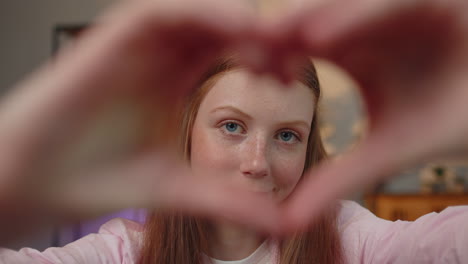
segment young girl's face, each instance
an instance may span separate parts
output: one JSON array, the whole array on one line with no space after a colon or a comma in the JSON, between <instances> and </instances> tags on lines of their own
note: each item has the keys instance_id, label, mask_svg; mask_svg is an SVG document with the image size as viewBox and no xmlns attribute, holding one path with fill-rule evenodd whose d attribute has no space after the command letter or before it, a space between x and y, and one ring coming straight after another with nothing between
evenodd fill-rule
<instances>
[{"instance_id":1,"label":"young girl's face","mask_svg":"<svg viewBox=\"0 0 468 264\"><path fill-rule=\"evenodd\" d=\"M194 125L192 134L191 157L191 166L194 173L197 177L217 177L235 186L268 195L278 201L285 199L292 191L301 177L304 168L307 146L307 142L314 111L315 100L312 91L303 84L296 82L287 87L267 77L261 77L255 76L243 70L236 70L225 73L213 86L201 103Z\"/></svg>"}]
</instances>

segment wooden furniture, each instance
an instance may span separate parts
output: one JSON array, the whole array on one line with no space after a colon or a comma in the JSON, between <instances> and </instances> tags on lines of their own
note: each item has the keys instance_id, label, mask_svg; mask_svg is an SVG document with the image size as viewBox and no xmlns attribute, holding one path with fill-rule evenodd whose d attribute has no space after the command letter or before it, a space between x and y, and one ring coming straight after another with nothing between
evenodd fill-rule
<instances>
[{"instance_id":1,"label":"wooden furniture","mask_svg":"<svg viewBox=\"0 0 468 264\"><path fill-rule=\"evenodd\" d=\"M364 199L366 207L376 215L381 218L393 221L400 220L414 221L421 216L433 212L439 212L449 206L462 205L468 205L468 194L429 194L425 195L421 194L382 194L378 193L376 194L372 194L366 195Z\"/></svg>"}]
</instances>

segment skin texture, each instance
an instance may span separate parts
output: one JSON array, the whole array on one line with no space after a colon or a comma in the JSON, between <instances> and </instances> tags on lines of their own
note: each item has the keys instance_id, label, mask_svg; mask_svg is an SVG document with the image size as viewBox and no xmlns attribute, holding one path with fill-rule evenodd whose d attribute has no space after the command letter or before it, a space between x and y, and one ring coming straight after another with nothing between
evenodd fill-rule
<instances>
[{"instance_id":1,"label":"skin texture","mask_svg":"<svg viewBox=\"0 0 468 264\"><path fill-rule=\"evenodd\" d=\"M267 76L258 77L245 70L234 70L223 74L210 90L202 102L194 124L192 135L191 167L195 177L210 179L219 179L233 186L259 193L279 203L289 196L302 176L309 132L314 113L314 95L309 88L298 82L293 83L287 86ZM260 245L262 237L252 230L224 221L218 221L214 226L214 231L209 242L215 258L225 260L237 260L247 257Z\"/></svg>"}]
</instances>

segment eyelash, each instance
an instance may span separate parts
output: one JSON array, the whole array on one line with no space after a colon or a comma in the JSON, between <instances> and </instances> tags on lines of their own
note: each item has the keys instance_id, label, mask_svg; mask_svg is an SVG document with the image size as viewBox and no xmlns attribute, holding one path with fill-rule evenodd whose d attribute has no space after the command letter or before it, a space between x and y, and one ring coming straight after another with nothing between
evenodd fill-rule
<instances>
[{"instance_id":1,"label":"eyelash","mask_svg":"<svg viewBox=\"0 0 468 264\"><path fill-rule=\"evenodd\" d=\"M293 144L296 142L290 142L281 140L279 138L281 134L282 133L284 132L291 133L293 137L294 137L297 142L302 142L300 135L296 132L291 130L283 130L279 131L276 135L276 139L277 137L279 141L280 140L283 143L288 144Z\"/></svg>"},{"instance_id":2,"label":"eyelash","mask_svg":"<svg viewBox=\"0 0 468 264\"><path fill-rule=\"evenodd\" d=\"M232 120L227 120L225 121L220 123L219 127L224 134L230 136L234 136L236 135L245 133L245 129L243 124L240 124L240 122ZM240 133L236 133L227 131L225 128L226 124L231 124L229 123L235 124L241 128L242 130L242 132Z\"/></svg>"},{"instance_id":3,"label":"eyelash","mask_svg":"<svg viewBox=\"0 0 468 264\"><path fill-rule=\"evenodd\" d=\"M222 122L219 124L219 128L222 132L223 133L228 136L235 136L239 134L244 134L246 129L245 130L244 125L237 121L232 120L229 120ZM281 130L276 133L275 138L281 141L282 143L287 144L294 144L287 141L283 141L279 139L280 134L284 132L291 133L297 142L302 142L301 137L298 133L292 130ZM225 126L230 123L235 124L238 126L242 129L241 133L230 132L226 130Z\"/></svg>"}]
</instances>

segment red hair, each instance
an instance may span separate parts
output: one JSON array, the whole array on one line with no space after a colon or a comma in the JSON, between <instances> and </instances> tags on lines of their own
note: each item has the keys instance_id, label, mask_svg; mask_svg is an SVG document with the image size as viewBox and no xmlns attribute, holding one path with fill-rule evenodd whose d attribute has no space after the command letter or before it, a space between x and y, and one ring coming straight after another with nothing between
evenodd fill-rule
<instances>
[{"instance_id":1,"label":"red hair","mask_svg":"<svg viewBox=\"0 0 468 264\"><path fill-rule=\"evenodd\" d=\"M202 264L203 253L209 253L207 237L206 222L195 217L182 215L177 213L154 211L147 219L142 251L141 252L140 263L168 264ZM337 207L325 214L313 224L307 232L297 234L280 241L280 255L279 264L291 264L330 263L336 264L343 263L343 256L340 238L336 225ZM233 58L220 60L209 70L200 83L199 87L190 97L184 112L181 124L182 146L185 158L190 161L191 134L193 126L200 104L215 82L225 73L239 67ZM320 87L315 68L311 61L307 60L301 69L298 80L311 89L316 99L314 118L311 125L311 131L309 135L304 172L327 156L321 138L318 123L317 107L320 96Z\"/></svg>"}]
</instances>

